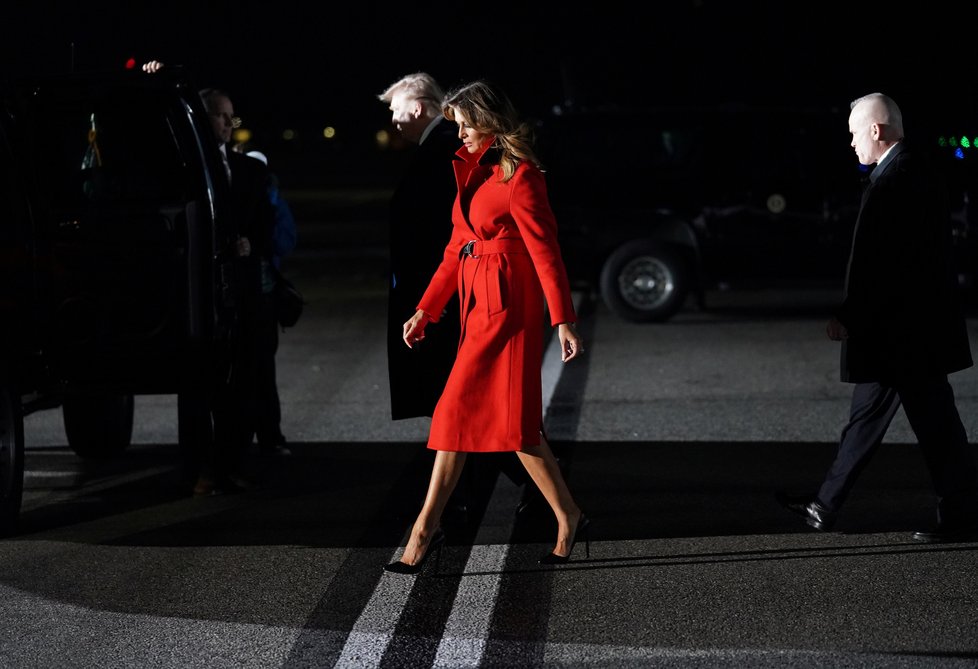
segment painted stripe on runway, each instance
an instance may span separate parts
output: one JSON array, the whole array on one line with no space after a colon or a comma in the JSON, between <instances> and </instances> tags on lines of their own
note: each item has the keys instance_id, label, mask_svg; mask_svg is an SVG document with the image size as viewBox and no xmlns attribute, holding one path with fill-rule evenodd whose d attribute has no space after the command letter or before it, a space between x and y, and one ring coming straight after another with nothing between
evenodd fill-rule
<instances>
[{"instance_id":1,"label":"painted stripe on runway","mask_svg":"<svg viewBox=\"0 0 978 669\"><path fill-rule=\"evenodd\" d=\"M448 620L432 666L440 667L479 666L489 637L491 624L509 548L508 544L488 544L482 537L486 530L480 528L464 569L465 575L460 581ZM500 474L483 518L508 518L507 522L502 525L507 536L511 535L515 518L513 512L521 497L521 489L504 476Z\"/></svg>"},{"instance_id":2,"label":"painted stripe on runway","mask_svg":"<svg viewBox=\"0 0 978 669\"><path fill-rule=\"evenodd\" d=\"M561 349L559 339L555 329L551 338L550 344L545 352L542 368L542 379L543 417L546 415L561 375L564 364L561 360ZM576 293L572 296L575 310L579 312L583 298L583 293Z\"/></svg>"},{"instance_id":3,"label":"painted stripe on runway","mask_svg":"<svg viewBox=\"0 0 978 669\"><path fill-rule=\"evenodd\" d=\"M385 571L367 604L355 624L334 667L348 669L361 669L367 667L379 667L384 654L393 637L398 622L407 602L416 577L408 577ZM390 557L391 562L399 556L399 548Z\"/></svg>"},{"instance_id":4,"label":"painted stripe on runway","mask_svg":"<svg viewBox=\"0 0 978 669\"><path fill-rule=\"evenodd\" d=\"M479 666L490 633L490 625L501 580L501 574L508 552L509 545L484 545L477 536L464 571L483 575L462 577L433 665L437 667L460 666ZM417 577L410 577L384 572L374 592L351 630L335 667L363 669L379 666L392 639ZM547 412L562 371L560 343L555 330L545 353L542 369L543 415ZM505 517L506 509L514 510L519 499L519 489L503 476L499 476L484 517L493 517L494 509ZM574 295L575 309L580 309L581 294ZM400 546L389 559L397 559L401 552ZM507 530L512 531L512 519Z\"/></svg>"},{"instance_id":5,"label":"painted stripe on runway","mask_svg":"<svg viewBox=\"0 0 978 669\"><path fill-rule=\"evenodd\" d=\"M433 663L434 667L478 666L490 634L490 626L509 546L505 544L486 545L481 538L486 529L480 528L464 569L465 574L480 574L462 578ZM379 666L386 650L393 638L396 628L417 578L384 572L374 592L354 625L335 666L350 669L360 669ZM504 529L507 535L511 533L515 509L520 499L521 489L504 476L500 475L482 518L510 518ZM398 547L389 559L397 559L402 551Z\"/></svg>"},{"instance_id":6,"label":"painted stripe on runway","mask_svg":"<svg viewBox=\"0 0 978 669\"><path fill-rule=\"evenodd\" d=\"M59 471L37 470L24 470L24 479L35 478L77 477L82 474L77 470L63 470Z\"/></svg>"}]
</instances>

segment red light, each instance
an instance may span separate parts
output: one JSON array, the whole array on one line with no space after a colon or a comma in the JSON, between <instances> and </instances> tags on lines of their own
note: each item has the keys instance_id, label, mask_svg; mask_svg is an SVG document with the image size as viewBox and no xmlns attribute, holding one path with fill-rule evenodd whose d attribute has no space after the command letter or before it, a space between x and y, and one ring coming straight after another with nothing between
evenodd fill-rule
<instances>
[{"instance_id":1,"label":"red light","mask_svg":"<svg viewBox=\"0 0 978 669\"><path fill-rule=\"evenodd\" d=\"M134 58L130 57L126 62L125 67L127 69L134 69L136 65L136 61Z\"/></svg>"}]
</instances>

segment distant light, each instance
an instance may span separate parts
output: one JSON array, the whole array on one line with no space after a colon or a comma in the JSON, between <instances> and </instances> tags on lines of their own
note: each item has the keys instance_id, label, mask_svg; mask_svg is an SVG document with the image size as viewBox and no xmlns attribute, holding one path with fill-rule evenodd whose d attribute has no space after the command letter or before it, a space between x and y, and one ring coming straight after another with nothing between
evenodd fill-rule
<instances>
[{"instance_id":1,"label":"distant light","mask_svg":"<svg viewBox=\"0 0 978 669\"><path fill-rule=\"evenodd\" d=\"M327 139L333 139L336 134L335 128L331 126L328 126L323 129L323 137Z\"/></svg>"},{"instance_id":2,"label":"distant light","mask_svg":"<svg viewBox=\"0 0 978 669\"><path fill-rule=\"evenodd\" d=\"M382 149L386 149L390 145L391 137L390 133L386 130L381 130L376 133L375 137L378 147Z\"/></svg>"},{"instance_id":3,"label":"distant light","mask_svg":"<svg viewBox=\"0 0 978 669\"><path fill-rule=\"evenodd\" d=\"M958 145L958 140L957 138L952 136L949 141L950 146L953 147L957 147Z\"/></svg>"},{"instance_id":4,"label":"distant light","mask_svg":"<svg viewBox=\"0 0 978 669\"><path fill-rule=\"evenodd\" d=\"M252 137L251 131L246 128L242 128L235 129L232 135L233 138L236 143L246 143L250 141Z\"/></svg>"},{"instance_id":5,"label":"distant light","mask_svg":"<svg viewBox=\"0 0 978 669\"><path fill-rule=\"evenodd\" d=\"M971 144L969 139L965 136L962 136L960 143L961 147L967 149L967 148L971 148Z\"/></svg>"},{"instance_id":6,"label":"distant light","mask_svg":"<svg viewBox=\"0 0 978 669\"><path fill-rule=\"evenodd\" d=\"M290 141L296 139L297 133L292 129L285 129L282 133L283 140Z\"/></svg>"},{"instance_id":7,"label":"distant light","mask_svg":"<svg viewBox=\"0 0 978 669\"><path fill-rule=\"evenodd\" d=\"M134 69L136 65L136 60L131 57L126 61L125 66L126 69Z\"/></svg>"},{"instance_id":8,"label":"distant light","mask_svg":"<svg viewBox=\"0 0 978 669\"><path fill-rule=\"evenodd\" d=\"M964 159L965 155L963 150L961 148L957 148L954 153L954 156L958 159Z\"/></svg>"},{"instance_id":9,"label":"distant light","mask_svg":"<svg viewBox=\"0 0 978 669\"><path fill-rule=\"evenodd\" d=\"M944 136L940 136L938 139L938 146L942 147L942 148L947 146L948 144L947 140Z\"/></svg>"}]
</instances>

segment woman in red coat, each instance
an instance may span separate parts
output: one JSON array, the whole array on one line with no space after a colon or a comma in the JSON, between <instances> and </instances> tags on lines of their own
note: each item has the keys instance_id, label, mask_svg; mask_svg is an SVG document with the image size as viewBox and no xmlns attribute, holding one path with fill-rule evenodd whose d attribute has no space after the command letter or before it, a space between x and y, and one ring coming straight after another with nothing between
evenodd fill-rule
<instances>
[{"instance_id":1,"label":"woman in red coat","mask_svg":"<svg viewBox=\"0 0 978 669\"><path fill-rule=\"evenodd\" d=\"M428 447L437 451L427 495L400 561L385 566L388 571L416 574L444 540L439 521L469 452L514 451L556 515L558 530L555 549L540 560L546 565L567 562L578 535L585 536L588 522L573 499L542 431L541 369L544 343L540 330L547 310L559 337L564 363L583 354L583 343L574 326L576 318L558 242L556 222L548 201L545 181L532 148L530 126L520 120L505 94L484 81L475 81L448 95L444 109L445 116L456 123L462 144L454 164L458 192L453 211L453 233L438 267L412 318L404 324L404 341L410 348L424 339L425 327L436 319L456 291L461 304L461 332L457 358L432 417Z\"/></svg>"}]
</instances>

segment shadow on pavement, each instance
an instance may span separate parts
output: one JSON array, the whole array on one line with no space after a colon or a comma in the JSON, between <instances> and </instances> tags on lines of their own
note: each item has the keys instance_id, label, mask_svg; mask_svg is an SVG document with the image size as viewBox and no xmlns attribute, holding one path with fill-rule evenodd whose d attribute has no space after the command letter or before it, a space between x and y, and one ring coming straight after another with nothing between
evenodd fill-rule
<instances>
[{"instance_id":1,"label":"shadow on pavement","mask_svg":"<svg viewBox=\"0 0 978 669\"><path fill-rule=\"evenodd\" d=\"M35 500L23 510L17 539L69 530L72 526L137 511L146 513L141 522L111 543L170 546L299 544L318 547L397 546L421 505L433 454L421 444L361 443L292 444L292 457L251 457L247 463L257 487L242 494L197 499L190 496L192 481L181 469L178 449L172 445L134 447L115 461L85 462L66 449L46 453L28 452L28 470L40 470L28 482L28 492ZM813 492L835 453L835 443L607 443L553 442L576 499L592 519L592 541L622 541L660 538L795 533L807 529L774 501L774 491ZM912 531L934 519L935 500L919 449L913 444L885 444L862 475L835 528L842 533ZM452 543L471 543L500 471L494 459L506 455L471 456L467 468L473 470L467 526L453 528ZM524 486L523 500L529 504L513 526L512 543L547 543L553 539L553 516L535 488ZM58 470L59 478L46 478L41 467ZM94 531L91 542L102 541Z\"/></svg>"}]
</instances>

